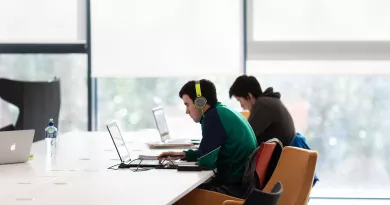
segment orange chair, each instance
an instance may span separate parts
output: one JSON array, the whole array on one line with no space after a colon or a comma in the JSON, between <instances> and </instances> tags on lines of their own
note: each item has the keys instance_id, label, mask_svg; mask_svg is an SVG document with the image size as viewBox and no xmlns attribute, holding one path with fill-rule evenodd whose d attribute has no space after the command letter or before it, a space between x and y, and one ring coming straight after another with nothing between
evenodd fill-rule
<instances>
[{"instance_id":1,"label":"orange chair","mask_svg":"<svg viewBox=\"0 0 390 205\"><path fill-rule=\"evenodd\" d=\"M239 112L247 119L249 118L250 114L250 112L248 111L243 111Z\"/></svg>"},{"instance_id":2,"label":"orange chair","mask_svg":"<svg viewBox=\"0 0 390 205\"><path fill-rule=\"evenodd\" d=\"M259 183L259 187L261 191L264 188L266 180L265 182L265 179L266 175L268 166L270 162L272 155L276 147L276 142L273 142L269 143L262 143L258 152L257 151L256 160L256 173L258 177L260 185Z\"/></svg>"},{"instance_id":3,"label":"orange chair","mask_svg":"<svg viewBox=\"0 0 390 205\"><path fill-rule=\"evenodd\" d=\"M318 156L317 152L294 147L286 146L283 150L277 166L270 180L262 191L266 192L270 192L274 185L279 181L283 184L283 193L278 204L281 205L303 205L307 204L310 194L316 166ZM243 203L243 200L236 200L236 204Z\"/></svg>"},{"instance_id":4,"label":"orange chair","mask_svg":"<svg viewBox=\"0 0 390 205\"><path fill-rule=\"evenodd\" d=\"M216 192L200 189L195 189L177 202L176 204L181 205L189 204L193 205L200 204L206 204L211 205L216 204L220 205L227 200L244 200L239 198L238 198ZM254 157L256 167L255 174L257 174L258 178L260 182L259 186L262 188L265 184L264 179L266 175L267 168L271 158L273 152L277 144L276 142L266 142L261 144L261 146L257 149L255 159Z\"/></svg>"}]
</instances>

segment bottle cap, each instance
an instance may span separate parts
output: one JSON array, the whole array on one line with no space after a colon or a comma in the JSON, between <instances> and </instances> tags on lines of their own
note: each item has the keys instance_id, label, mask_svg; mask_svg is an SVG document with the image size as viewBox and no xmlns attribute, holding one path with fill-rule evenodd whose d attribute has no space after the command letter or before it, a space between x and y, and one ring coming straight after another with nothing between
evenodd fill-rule
<instances>
[{"instance_id":1,"label":"bottle cap","mask_svg":"<svg viewBox=\"0 0 390 205\"><path fill-rule=\"evenodd\" d=\"M49 126L53 126L54 124L52 117L49 121Z\"/></svg>"}]
</instances>

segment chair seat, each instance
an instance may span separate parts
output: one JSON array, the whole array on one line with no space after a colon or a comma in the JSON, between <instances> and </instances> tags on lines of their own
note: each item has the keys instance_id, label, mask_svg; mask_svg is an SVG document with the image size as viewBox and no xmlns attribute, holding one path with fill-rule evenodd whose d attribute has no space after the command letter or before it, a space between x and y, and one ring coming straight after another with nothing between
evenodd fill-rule
<instances>
[{"instance_id":1,"label":"chair seat","mask_svg":"<svg viewBox=\"0 0 390 205\"><path fill-rule=\"evenodd\" d=\"M179 205L205 205L203 204L212 205L221 205L224 201L229 200L241 201L242 199L237 198L216 192L200 189L195 189L188 194L177 202L176 204Z\"/></svg>"}]
</instances>

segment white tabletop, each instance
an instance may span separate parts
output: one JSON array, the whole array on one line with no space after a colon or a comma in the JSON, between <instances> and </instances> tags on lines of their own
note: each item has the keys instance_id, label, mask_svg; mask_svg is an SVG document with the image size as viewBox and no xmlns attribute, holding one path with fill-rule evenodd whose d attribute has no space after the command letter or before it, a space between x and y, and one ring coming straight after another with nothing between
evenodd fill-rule
<instances>
[{"instance_id":1,"label":"white tabletop","mask_svg":"<svg viewBox=\"0 0 390 205\"><path fill-rule=\"evenodd\" d=\"M65 134L59 137L56 157L46 157L46 141L34 143L32 149L35 158L27 163L8 165L0 165L0 203L9 205L16 204L40 205L53 204L97 204L172 204L212 176L213 171L191 172L179 172L175 170L152 170L136 172L129 170L109 170L108 167L120 162L114 146L110 137L107 132L98 133L77 132ZM160 153L162 149L155 149L151 150L142 142L158 140L157 133L143 132L125 134L124 136L131 152L131 158L134 158L140 154L153 155Z\"/></svg>"}]
</instances>

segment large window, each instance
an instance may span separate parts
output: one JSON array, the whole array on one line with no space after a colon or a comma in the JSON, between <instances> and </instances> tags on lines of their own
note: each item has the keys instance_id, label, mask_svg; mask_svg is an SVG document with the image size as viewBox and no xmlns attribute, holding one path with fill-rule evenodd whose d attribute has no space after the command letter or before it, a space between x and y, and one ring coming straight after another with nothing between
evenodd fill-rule
<instances>
[{"instance_id":1,"label":"large window","mask_svg":"<svg viewBox=\"0 0 390 205\"><path fill-rule=\"evenodd\" d=\"M86 52L82 47L86 42L87 20L87 0L58 0L54 1L48 0L0 0L0 53L0 77L24 81L45 81L50 80L56 77L60 79L61 93L61 104L59 120L59 132L64 132L76 130L87 130L87 111L88 107L87 82L87 54L50 54L52 53L81 52ZM0 127L12 123L16 123L19 112L16 107L0 99ZM38 54L35 52L43 52L46 54Z\"/></svg>"},{"instance_id":2,"label":"large window","mask_svg":"<svg viewBox=\"0 0 390 205\"><path fill-rule=\"evenodd\" d=\"M59 120L59 131L63 133L68 131L83 130L87 130L87 76L86 55L82 54L56 55L38 54L0 54L0 77L18 80L29 81L45 81L50 80L57 76L60 80L61 92L61 104ZM12 124L16 123L19 111L16 107L0 99L0 127L12 123Z\"/></svg>"},{"instance_id":3,"label":"large window","mask_svg":"<svg viewBox=\"0 0 390 205\"><path fill-rule=\"evenodd\" d=\"M320 181L312 191L311 196L332 197L389 197L390 162L387 156L390 143L386 136L386 131L390 128L388 105L390 101L390 45L390 15L387 11L390 7L389 1L380 0L338 0L293 0L248 0L247 61L247 73L256 76L264 88L271 86L277 91L281 92L283 101L293 116L297 131L306 135L310 146L319 153L317 168Z\"/></svg>"},{"instance_id":4,"label":"large window","mask_svg":"<svg viewBox=\"0 0 390 205\"><path fill-rule=\"evenodd\" d=\"M271 86L277 91L281 92L282 100L293 116L297 131L302 133L307 137L309 145L313 149L319 152L317 170L320 181L312 191L312 196L335 197L387 197L390 193L390 161L388 157L390 148L390 141L387 135L390 125L388 104L390 104L390 75L382 75L390 72L390 61L248 61L248 74L256 76L264 89Z\"/></svg>"}]
</instances>

